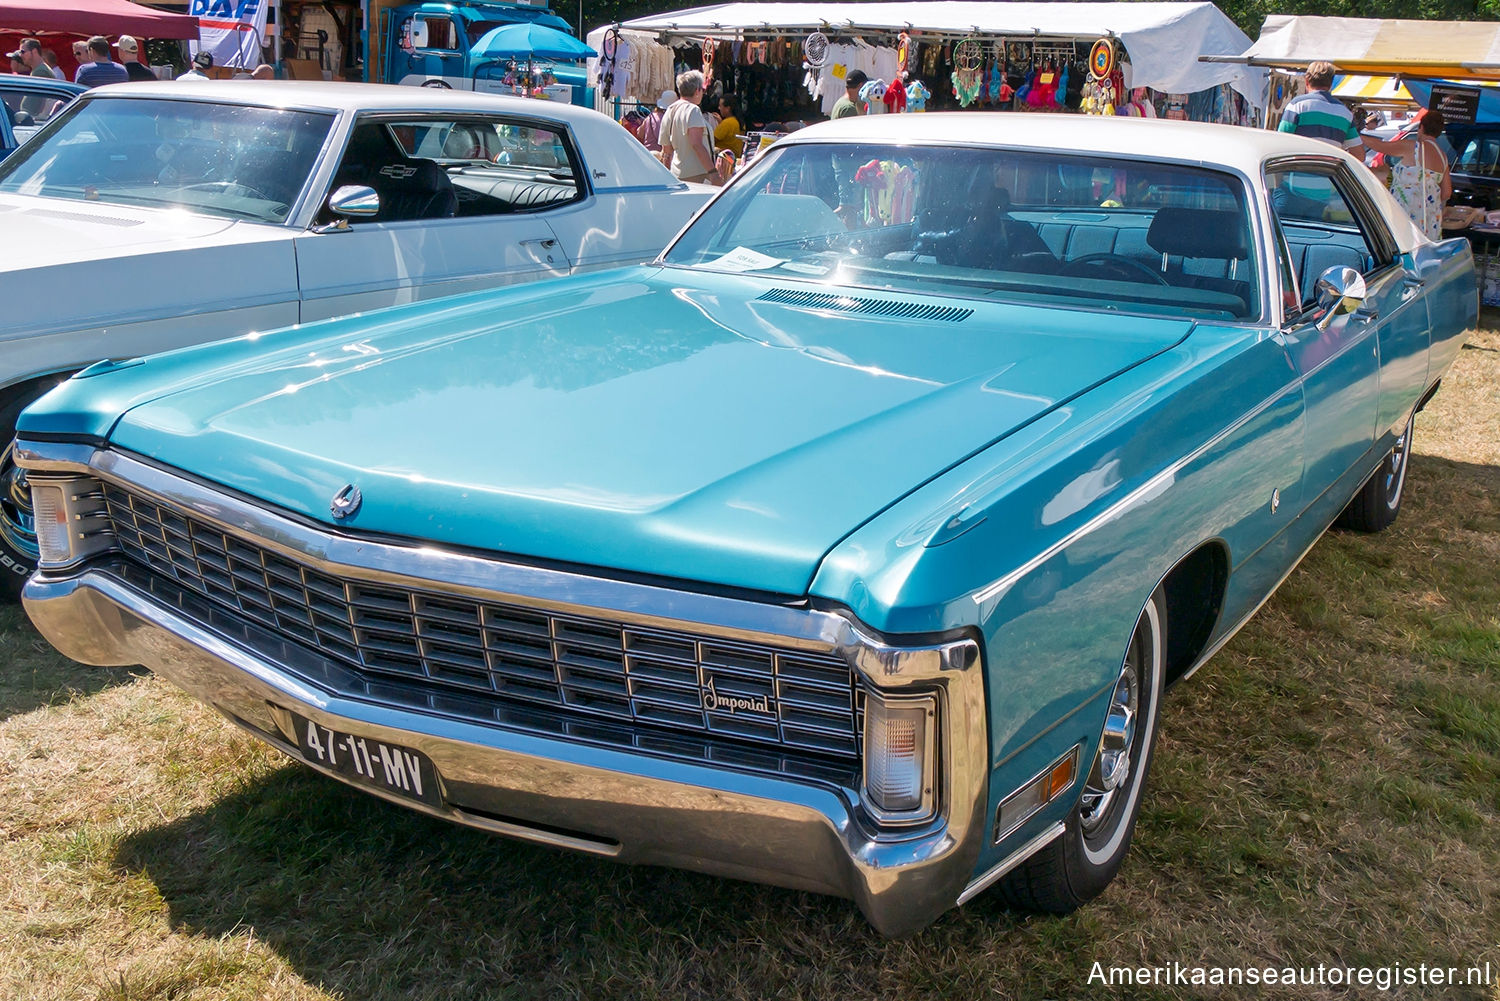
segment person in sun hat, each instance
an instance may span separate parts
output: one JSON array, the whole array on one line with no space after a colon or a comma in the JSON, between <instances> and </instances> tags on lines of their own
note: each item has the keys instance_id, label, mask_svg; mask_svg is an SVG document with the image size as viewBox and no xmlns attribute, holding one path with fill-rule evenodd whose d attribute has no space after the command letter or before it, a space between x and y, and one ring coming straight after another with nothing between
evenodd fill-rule
<instances>
[{"instance_id":1,"label":"person in sun hat","mask_svg":"<svg viewBox=\"0 0 1500 1001\"><path fill-rule=\"evenodd\" d=\"M149 68L138 61L140 47L137 39L129 35L120 35L116 43L116 49L119 55L119 61L126 69L129 80L133 82L144 81L152 81L156 78Z\"/></svg>"},{"instance_id":2,"label":"person in sun hat","mask_svg":"<svg viewBox=\"0 0 1500 1001\"><path fill-rule=\"evenodd\" d=\"M677 99L677 93L669 88L662 91L649 115L643 120L638 133L638 137L648 150L659 153L661 149L661 126L665 112Z\"/></svg>"},{"instance_id":3,"label":"person in sun hat","mask_svg":"<svg viewBox=\"0 0 1500 1001\"><path fill-rule=\"evenodd\" d=\"M846 94L836 102L830 115L832 119L857 116L862 114L860 99L860 90L869 81L866 73L858 69L854 69L847 74L844 81Z\"/></svg>"},{"instance_id":4,"label":"person in sun hat","mask_svg":"<svg viewBox=\"0 0 1500 1001\"><path fill-rule=\"evenodd\" d=\"M213 66L213 55L205 50L201 50L194 56L189 70L175 78L179 81L188 80L205 80L209 79L205 71Z\"/></svg>"}]
</instances>

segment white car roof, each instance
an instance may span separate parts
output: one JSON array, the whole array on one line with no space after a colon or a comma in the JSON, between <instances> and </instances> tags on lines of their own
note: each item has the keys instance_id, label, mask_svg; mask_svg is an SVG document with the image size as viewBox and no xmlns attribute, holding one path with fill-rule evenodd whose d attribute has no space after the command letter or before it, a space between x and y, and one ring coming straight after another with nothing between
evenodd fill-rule
<instances>
[{"instance_id":1,"label":"white car roof","mask_svg":"<svg viewBox=\"0 0 1500 1001\"><path fill-rule=\"evenodd\" d=\"M154 100L185 100L349 114L360 112L429 113L506 113L567 127L575 134L593 175L596 192L620 188L683 186L658 160L616 122L594 110L555 101L434 88L353 82L220 80L187 80L113 84L89 91L88 100L101 100L148 97Z\"/></svg>"},{"instance_id":2,"label":"white car roof","mask_svg":"<svg viewBox=\"0 0 1500 1001\"><path fill-rule=\"evenodd\" d=\"M444 89L354 82L223 80L184 80L115 84L89 92L91 98L164 97L264 106L339 111L506 111L571 123L598 114L592 110L554 101Z\"/></svg>"},{"instance_id":3,"label":"white car roof","mask_svg":"<svg viewBox=\"0 0 1500 1001\"><path fill-rule=\"evenodd\" d=\"M1255 179L1266 159L1286 155L1345 155L1333 144L1290 134L1246 127L1143 118L1032 113L956 112L857 116L813 125L789 135L788 141L900 141L991 145L1179 160L1232 167Z\"/></svg>"}]
</instances>

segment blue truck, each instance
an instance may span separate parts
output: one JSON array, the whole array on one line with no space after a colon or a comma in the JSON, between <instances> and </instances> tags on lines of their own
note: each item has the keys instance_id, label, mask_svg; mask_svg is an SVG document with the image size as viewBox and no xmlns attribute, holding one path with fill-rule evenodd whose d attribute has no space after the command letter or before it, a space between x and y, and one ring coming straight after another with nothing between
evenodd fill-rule
<instances>
[{"instance_id":1,"label":"blue truck","mask_svg":"<svg viewBox=\"0 0 1500 1001\"><path fill-rule=\"evenodd\" d=\"M474 45L491 30L508 24L533 23L572 34L574 28L551 11L545 3L463 2L386 3L372 0L366 22L367 77L374 82L503 93L513 93L515 72L504 62L476 54ZM593 98L582 63L546 63L546 67L557 82L546 90L551 99L593 107Z\"/></svg>"}]
</instances>

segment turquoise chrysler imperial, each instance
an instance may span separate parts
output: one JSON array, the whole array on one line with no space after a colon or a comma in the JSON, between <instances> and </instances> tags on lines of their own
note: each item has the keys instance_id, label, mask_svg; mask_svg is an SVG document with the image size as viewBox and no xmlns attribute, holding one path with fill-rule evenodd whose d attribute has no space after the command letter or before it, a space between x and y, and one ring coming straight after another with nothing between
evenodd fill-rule
<instances>
[{"instance_id":1,"label":"turquoise chrysler imperial","mask_svg":"<svg viewBox=\"0 0 1500 1001\"><path fill-rule=\"evenodd\" d=\"M1362 166L1336 148L1293 136L1165 121L934 113L806 128L757 159L649 266L431 301L148 357L100 362L21 414L15 451L34 505L41 565L23 589L28 614L62 652L87 664L145 664L309 767L411 808L498 833L625 861L676 866L850 897L882 933L909 934L993 884L1015 906L1066 912L1100 893L1121 866L1140 807L1165 688L1192 673L1239 629L1331 524L1378 531L1398 515L1415 419L1478 319L1475 273L1465 242L1427 242Z\"/></svg>"}]
</instances>

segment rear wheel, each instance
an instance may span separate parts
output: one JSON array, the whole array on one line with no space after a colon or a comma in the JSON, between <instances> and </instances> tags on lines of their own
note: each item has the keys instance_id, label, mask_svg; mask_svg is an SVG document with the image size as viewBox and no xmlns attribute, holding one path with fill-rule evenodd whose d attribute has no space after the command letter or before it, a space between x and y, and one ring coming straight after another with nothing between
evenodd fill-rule
<instances>
[{"instance_id":1,"label":"rear wheel","mask_svg":"<svg viewBox=\"0 0 1500 1001\"><path fill-rule=\"evenodd\" d=\"M1137 624L1115 683L1098 748L1080 795L1060 837L1009 874L1001 884L1002 895L1011 906L1050 913L1068 913L1097 896L1115 877L1129 848L1154 747L1163 681L1166 643L1165 601L1159 589L1147 604Z\"/></svg>"},{"instance_id":2,"label":"rear wheel","mask_svg":"<svg viewBox=\"0 0 1500 1001\"><path fill-rule=\"evenodd\" d=\"M1414 413L1393 448L1340 515L1336 523L1340 527L1368 533L1379 532L1390 526L1398 516L1403 496L1415 418Z\"/></svg>"}]
</instances>

